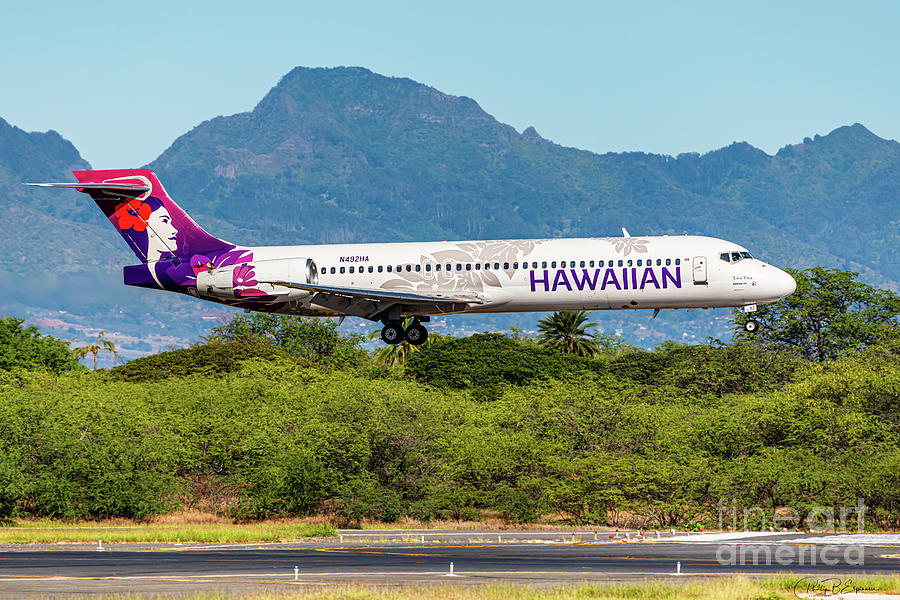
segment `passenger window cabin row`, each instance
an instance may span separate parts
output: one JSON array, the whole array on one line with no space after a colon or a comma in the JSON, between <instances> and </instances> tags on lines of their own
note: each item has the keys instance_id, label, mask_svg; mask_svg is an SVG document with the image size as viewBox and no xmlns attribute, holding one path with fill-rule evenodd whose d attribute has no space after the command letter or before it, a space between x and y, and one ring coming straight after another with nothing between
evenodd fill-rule
<instances>
[{"instance_id":1,"label":"passenger window cabin row","mask_svg":"<svg viewBox=\"0 0 900 600\"><path fill-rule=\"evenodd\" d=\"M327 274L364 273L418 272L432 272L432 268L436 272L504 270L562 268L576 268L576 263L579 268L594 268L596 263L592 260L588 261L546 261L520 262L466 263L452 262L432 264L433 263L420 264L364 266L336 267L321 267L320 274ZM602 260L596 261L597 267L640 267L660 266L681 265L681 258L652 259Z\"/></svg>"}]
</instances>

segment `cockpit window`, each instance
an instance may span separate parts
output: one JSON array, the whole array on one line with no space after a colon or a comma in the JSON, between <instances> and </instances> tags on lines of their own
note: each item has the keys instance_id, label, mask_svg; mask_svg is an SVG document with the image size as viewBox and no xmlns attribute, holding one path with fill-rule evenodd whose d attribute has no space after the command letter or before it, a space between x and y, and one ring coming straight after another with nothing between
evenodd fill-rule
<instances>
[{"instance_id":1,"label":"cockpit window","mask_svg":"<svg viewBox=\"0 0 900 600\"><path fill-rule=\"evenodd\" d=\"M734 251L732 252L722 252L720 255L720 259L726 262L737 262L744 259L754 259L753 255L749 252L743 251L738 252Z\"/></svg>"}]
</instances>

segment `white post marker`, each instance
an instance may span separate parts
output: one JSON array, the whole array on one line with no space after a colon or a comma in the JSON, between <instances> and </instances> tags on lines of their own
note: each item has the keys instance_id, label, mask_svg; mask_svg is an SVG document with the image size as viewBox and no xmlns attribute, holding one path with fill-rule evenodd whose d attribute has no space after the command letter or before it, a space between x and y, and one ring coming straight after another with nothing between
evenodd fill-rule
<instances>
[{"instance_id":1,"label":"white post marker","mask_svg":"<svg viewBox=\"0 0 900 600\"><path fill-rule=\"evenodd\" d=\"M454 572L454 563L452 562L450 562L449 567L449 573L445 576L457 576Z\"/></svg>"},{"instance_id":2,"label":"white post marker","mask_svg":"<svg viewBox=\"0 0 900 600\"><path fill-rule=\"evenodd\" d=\"M100 539L98 539L98 547L95 549L98 551L104 551L104 549L102 545L102 538Z\"/></svg>"},{"instance_id":3,"label":"white post marker","mask_svg":"<svg viewBox=\"0 0 900 600\"><path fill-rule=\"evenodd\" d=\"M676 571L675 575L681 575L681 562L679 561L677 561L676 567Z\"/></svg>"},{"instance_id":4,"label":"white post marker","mask_svg":"<svg viewBox=\"0 0 900 600\"><path fill-rule=\"evenodd\" d=\"M295 581L298 580L299 574L299 567L295 565L294 570L294 579Z\"/></svg>"},{"instance_id":5,"label":"white post marker","mask_svg":"<svg viewBox=\"0 0 900 600\"><path fill-rule=\"evenodd\" d=\"M342 535L338 536L340 537L340 542L342 545L344 537L343 535Z\"/></svg>"},{"instance_id":6,"label":"white post marker","mask_svg":"<svg viewBox=\"0 0 900 600\"><path fill-rule=\"evenodd\" d=\"M425 538L424 534L422 535L421 536L421 543L424 544L425 542Z\"/></svg>"}]
</instances>

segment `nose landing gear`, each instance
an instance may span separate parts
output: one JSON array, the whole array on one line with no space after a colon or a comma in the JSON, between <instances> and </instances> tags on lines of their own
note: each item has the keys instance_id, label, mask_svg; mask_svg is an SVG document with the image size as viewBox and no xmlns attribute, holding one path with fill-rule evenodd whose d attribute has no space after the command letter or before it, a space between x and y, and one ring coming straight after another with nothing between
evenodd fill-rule
<instances>
[{"instance_id":1,"label":"nose landing gear","mask_svg":"<svg viewBox=\"0 0 900 600\"><path fill-rule=\"evenodd\" d=\"M386 322L381 332L381 339L388 344L398 344L405 341L412 345L421 345L427 340L428 334L427 329L420 323L418 319L414 319L412 323L404 330L402 322L398 321L390 321Z\"/></svg>"},{"instance_id":2,"label":"nose landing gear","mask_svg":"<svg viewBox=\"0 0 900 600\"><path fill-rule=\"evenodd\" d=\"M760 328L760 324L756 319L749 318L747 322L743 325L746 332L751 333L756 333ZM743 312L749 315L751 313L757 311L757 304L751 304L743 307Z\"/></svg>"}]
</instances>

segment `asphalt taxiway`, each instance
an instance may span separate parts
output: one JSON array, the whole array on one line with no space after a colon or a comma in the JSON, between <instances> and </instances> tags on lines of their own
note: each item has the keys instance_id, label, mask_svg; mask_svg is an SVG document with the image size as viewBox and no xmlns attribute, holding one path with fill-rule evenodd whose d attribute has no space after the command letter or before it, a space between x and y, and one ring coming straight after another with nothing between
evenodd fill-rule
<instances>
[{"instance_id":1,"label":"asphalt taxiway","mask_svg":"<svg viewBox=\"0 0 900 600\"><path fill-rule=\"evenodd\" d=\"M0 551L0 599L97 594L190 593L205 590L236 591L358 584L364 585L447 584L474 585L499 582L543 586L555 586L590 581L627 581L744 574L754 576L788 571L813 576L900 572L900 536L874 539L879 545L846 544L841 536L790 534L703 536L640 537L643 541L625 541L625 535L610 541L607 533L578 532L576 537L567 532L377 532L343 532L344 543L334 539L282 544L177 545L127 544L104 546L102 551L87 545L11 546Z\"/></svg>"}]
</instances>

